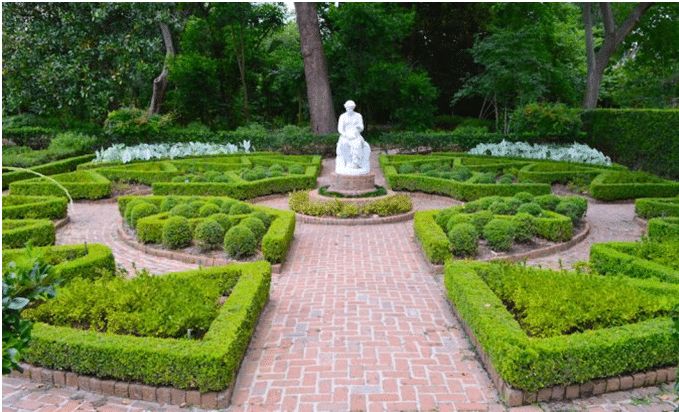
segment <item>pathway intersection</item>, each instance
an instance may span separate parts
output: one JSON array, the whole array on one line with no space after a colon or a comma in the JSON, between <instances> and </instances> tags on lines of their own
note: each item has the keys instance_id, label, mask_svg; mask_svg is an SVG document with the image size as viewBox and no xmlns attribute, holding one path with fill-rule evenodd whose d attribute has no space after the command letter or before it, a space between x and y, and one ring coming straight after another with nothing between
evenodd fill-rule
<instances>
[{"instance_id":1,"label":"pathway intersection","mask_svg":"<svg viewBox=\"0 0 679 412\"><path fill-rule=\"evenodd\" d=\"M288 256L280 274L274 274L270 297L240 370L228 411L507 411L445 299L441 278L431 273L415 240L411 221L399 223L365 226L333 226L298 223ZM117 262L129 270L145 268L154 273L193 269L195 265L145 255L118 239L116 233L122 222L115 203L107 202L76 203L75 211L70 211L71 223L58 232L58 243L103 243L112 248ZM3 412L40 410L159 411L179 410L178 407L97 395L69 388L39 387L35 383L16 378L3 378ZM634 221L634 203L606 204L591 202L587 215L592 233L583 243L551 257L533 260L529 264L558 267L560 258L565 266L587 258L591 243L609 240L637 240L644 227ZM671 411L674 398L655 387L611 394L572 402L535 405L510 409L514 411L567 410L618 411ZM415 210L442 208L460 203L453 199L413 193ZM287 198L281 195L258 202L275 208L287 208ZM325 185L333 167L332 160L325 162L319 185ZM378 174L377 184L384 183L375 160L371 166Z\"/></svg>"}]
</instances>

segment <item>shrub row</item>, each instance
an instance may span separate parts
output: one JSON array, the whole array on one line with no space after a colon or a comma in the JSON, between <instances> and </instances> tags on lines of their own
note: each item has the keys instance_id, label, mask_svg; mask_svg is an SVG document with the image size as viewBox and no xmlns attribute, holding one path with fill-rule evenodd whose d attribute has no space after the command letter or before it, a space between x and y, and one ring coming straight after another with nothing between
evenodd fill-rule
<instances>
[{"instance_id":1,"label":"shrub row","mask_svg":"<svg viewBox=\"0 0 679 412\"><path fill-rule=\"evenodd\" d=\"M638 173L608 172L601 174L593 179L590 185L590 193L592 197L601 200L617 200L632 199L648 197L671 197L679 195L679 182L665 180L653 175Z\"/></svg>"},{"instance_id":2,"label":"shrub row","mask_svg":"<svg viewBox=\"0 0 679 412\"><path fill-rule=\"evenodd\" d=\"M679 241L679 217L669 217L665 218L654 218L649 220L647 230L649 237L660 241L674 239L675 241Z\"/></svg>"},{"instance_id":3,"label":"shrub row","mask_svg":"<svg viewBox=\"0 0 679 412\"><path fill-rule=\"evenodd\" d=\"M94 157L93 153L86 155L73 157L29 168L29 170L45 175L51 175L65 173L75 171L78 165L91 161ZM26 171L11 171L2 174L2 189L6 190L12 182L35 178L36 174Z\"/></svg>"},{"instance_id":4,"label":"shrub row","mask_svg":"<svg viewBox=\"0 0 679 412\"><path fill-rule=\"evenodd\" d=\"M646 219L654 217L667 217L665 216L679 217L679 197L674 198L640 198L635 201L635 212L637 216Z\"/></svg>"},{"instance_id":5,"label":"shrub row","mask_svg":"<svg viewBox=\"0 0 679 412\"><path fill-rule=\"evenodd\" d=\"M679 361L679 354L671 328L672 321L669 316L655 318L632 324L549 338L529 338L498 297L492 291L480 276L478 271L487 270L489 263L458 261L447 261L444 276L448 296L461 318L470 328L501 378L516 388L532 391L547 387L580 383L594 379L633 373L660 367L674 365ZM648 288L665 288L665 293L673 293L668 288L679 291L679 287L673 285L653 283L637 280L639 287Z\"/></svg>"},{"instance_id":6,"label":"shrub row","mask_svg":"<svg viewBox=\"0 0 679 412\"><path fill-rule=\"evenodd\" d=\"M679 271L673 269L655 262L640 258L634 255L635 250L639 248L638 244L630 242L605 242L592 245L590 251L590 266L602 275L622 275L631 277L644 279L653 278L670 283L679 283Z\"/></svg>"},{"instance_id":7,"label":"shrub row","mask_svg":"<svg viewBox=\"0 0 679 412\"><path fill-rule=\"evenodd\" d=\"M67 213L68 200L64 197L44 196L23 196L7 195L2 197L2 219L34 219L38 218L53 219L61 219L66 217Z\"/></svg>"},{"instance_id":8,"label":"shrub row","mask_svg":"<svg viewBox=\"0 0 679 412\"><path fill-rule=\"evenodd\" d=\"M100 276L100 271L104 270L112 272L116 269L113 254L109 248L103 245L97 244L74 244L72 245L48 246L34 248L34 252L43 256L46 262L52 265L65 284L75 277L93 279ZM3 265L9 262L21 260L25 253L25 249L13 249L9 250L3 250L2 257Z\"/></svg>"},{"instance_id":9,"label":"shrub row","mask_svg":"<svg viewBox=\"0 0 679 412\"><path fill-rule=\"evenodd\" d=\"M78 171L74 172L52 175L51 178L61 184L69 193L72 199L96 199L108 197L111 191L111 182L103 176L91 171ZM43 196L55 196L66 197L66 193L57 185L48 179L44 178L38 178L15 182L10 184L10 195Z\"/></svg>"},{"instance_id":10,"label":"shrub row","mask_svg":"<svg viewBox=\"0 0 679 412\"><path fill-rule=\"evenodd\" d=\"M55 234L55 228L52 222L47 219L22 219L20 220L2 219L2 249L24 248L29 241L35 246L46 246L54 244L56 239Z\"/></svg>"},{"instance_id":11,"label":"shrub row","mask_svg":"<svg viewBox=\"0 0 679 412\"><path fill-rule=\"evenodd\" d=\"M271 279L271 267L266 261L186 271L175 275L190 278L198 272L223 273L228 274L234 270L242 272L239 279L202 340L143 338L131 336L120 336L53 326L37 323L33 329L31 346L26 352L26 362L58 370L66 370L98 377L126 381L134 381L149 385L171 386L181 389L198 390L202 392L221 391L232 384L261 312L268 299Z\"/></svg>"},{"instance_id":12,"label":"shrub row","mask_svg":"<svg viewBox=\"0 0 679 412\"><path fill-rule=\"evenodd\" d=\"M348 218L360 216L370 216L377 215L383 217L407 213L412 210L412 201L409 196L401 194L385 196L359 205L349 200L341 200L341 198L335 198L325 201L310 201L309 191L298 191L291 194L289 200L289 205L292 210L298 213L310 216L328 216L342 218Z\"/></svg>"},{"instance_id":13,"label":"shrub row","mask_svg":"<svg viewBox=\"0 0 679 412\"><path fill-rule=\"evenodd\" d=\"M602 167L604 166L596 167L593 165L584 165L561 162L563 163L555 163L532 163L520 169L518 173L518 177L519 181L530 181L536 183L546 183L548 184L561 183L565 184L569 182L580 180L589 184L593 179L610 168Z\"/></svg>"}]
</instances>

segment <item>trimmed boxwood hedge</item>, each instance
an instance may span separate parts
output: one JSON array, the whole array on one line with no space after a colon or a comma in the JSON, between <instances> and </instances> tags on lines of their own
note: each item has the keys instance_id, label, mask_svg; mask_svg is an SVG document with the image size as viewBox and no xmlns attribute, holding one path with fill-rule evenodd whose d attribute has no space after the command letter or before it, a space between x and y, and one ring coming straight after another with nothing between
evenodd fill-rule
<instances>
[{"instance_id":1,"label":"trimmed boxwood hedge","mask_svg":"<svg viewBox=\"0 0 679 412\"><path fill-rule=\"evenodd\" d=\"M604 242L591 245L590 251L590 266L602 275L623 275L631 277L645 279L654 278L665 282L679 284L679 272L673 269L655 262L643 259L634 255L634 250L639 247L636 243L628 242Z\"/></svg>"},{"instance_id":2,"label":"trimmed boxwood hedge","mask_svg":"<svg viewBox=\"0 0 679 412\"><path fill-rule=\"evenodd\" d=\"M72 199L96 199L108 197L111 191L111 182L106 178L92 171L78 171L74 172L52 175L51 178L60 183L69 193ZM10 195L55 196L66 197L66 193L62 189L52 182L44 178L37 178L11 183L10 186Z\"/></svg>"},{"instance_id":3,"label":"trimmed boxwood hedge","mask_svg":"<svg viewBox=\"0 0 679 412\"><path fill-rule=\"evenodd\" d=\"M49 246L33 248L36 254L48 257L48 263L51 259L62 260L68 258L73 258L53 266L65 284L75 277L79 277L93 279L100 276L100 270L115 271L115 263L113 254L109 247L99 244L74 244L70 245ZM8 250L3 250L2 257L3 265L9 262L23 259L25 253L25 249L12 249ZM87 254L83 255L86 250Z\"/></svg>"},{"instance_id":4,"label":"trimmed boxwood hedge","mask_svg":"<svg viewBox=\"0 0 679 412\"><path fill-rule=\"evenodd\" d=\"M29 241L35 246L46 246L54 244L56 238L54 225L51 220L45 219L23 219L19 220L7 219L2 219L2 247L10 249L15 248L24 248Z\"/></svg>"},{"instance_id":5,"label":"trimmed boxwood hedge","mask_svg":"<svg viewBox=\"0 0 679 412\"><path fill-rule=\"evenodd\" d=\"M673 198L640 198L635 201L635 211L636 215L642 218L663 217L668 216L679 217L679 197Z\"/></svg>"},{"instance_id":6,"label":"trimmed boxwood hedge","mask_svg":"<svg viewBox=\"0 0 679 412\"><path fill-rule=\"evenodd\" d=\"M7 195L2 197L2 219L33 219L37 218L56 219L61 219L66 217L67 213L68 200L64 197L46 196L31 196Z\"/></svg>"},{"instance_id":7,"label":"trimmed boxwood hedge","mask_svg":"<svg viewBox=\"0 0 679 412\"><path fill-rule=\"evenodd\" d=\"M650 238L662 241L663 240L674 239L679 242L679 217L669 217L665 218L654 218L649 220L647 230L649 236Z\"/></svg>"},{"instance_id":8,"label":"trimmed boxwood hedge","mask_svg":"<svg viewBox=\"0 0 679 412\"><path fill-rule=\"evenodd\" d=\"M190 277L197 271L208 271L216 273L229 273L235 270L241 272L238 281L202 340L145 338L105 334L37 323L33 328L31 345L25 353L27 362L57 370L66 370L93 376L152 385L166 385L181 389L198 390L202 392L221 391L233 384L239 367L261 312L268 299L271 279L271 268L268 261L199 269L175 274Z\"/></svg>"},{"instance_id":9,"label":"trimmed boxwood hedge","mask_svg":"<svg viewBox=\"0 0 679 412\"><path fill-rule=\"evenodd\" d=\"M469 326L500 377L514 387L534 392L541 388L580 383L595 379L634 373L660 367L676 365L679 360L679 353L672 329L671 317L660 317L632 324L548 338L529 338L500 299L495 295L477 272L491 263L450 260L445 264L444 279L448 296L463 321ZM679 294L679 286L644 280L634 280L642 288L675 288Z\"/></svg>"},{"instance_id":10,"label":"trimmed boxwood hedge","mask_svg":"<svg viewBox=\"0 0 679 412\"><path fill-rule=\"evenodd\" d=\"M633 180L632 175L620 172L608 172L601 174L592 180L590 187L590 193L592 197L601 200L620 200L653 197L671 197L679 195L679 182L662 179L656 176L648 175L647 181L643 182L618 183L622 173L623 179L627 175Z\"/></svg>"},{"instance_id":11,"label":"trimmed boxwood hedge","mask_svg":"<svg viewBox=\"0 0 679 412\"><path fill-rule=\"evenodd\" d=\"M78 165L91 161L96 156L93 154L86 155L73 157L33 167L28 169L44 175L51 175L75 171ZM35 178L36 174L25 171L12 171L2 174L2 189L6 190L12 182Z\"/></svg>"},{"instance_id":12,"label":"trimmed boxwood hedge","mask_svg":"<svg viewBox=\"0 0 679 412\"><path fill-rule=\"evenodd\" d=\"M135 163L127 165L120 164L116 166L95 168L96 172L111 180L126 182L135 182L150 185L154 182L163 181L169 181L179 174L178 168L171 162L167 161L151 161L153 162ZM80 169L84 169L82 166Z\"/></svg>"}]
</instances>

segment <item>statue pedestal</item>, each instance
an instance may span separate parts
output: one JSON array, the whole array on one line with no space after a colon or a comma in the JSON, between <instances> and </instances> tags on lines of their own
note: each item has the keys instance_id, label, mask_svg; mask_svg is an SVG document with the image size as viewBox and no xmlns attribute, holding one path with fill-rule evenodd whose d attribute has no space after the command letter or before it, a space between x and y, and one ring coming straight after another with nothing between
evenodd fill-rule
<instances>
[{"instance_id":1,"label":"statue pedestal","mask_svg":"<svg viewBox=\"0 0 679 412\"><path fill-rule=\"evenodd\" d=\"M356 175L348 175L332 173L332 184L326 189L330 192L336 192L346 196L357 196L376 191L375 190L375 175L373 171L366 174Z\"/></svg>"}]
</instances>

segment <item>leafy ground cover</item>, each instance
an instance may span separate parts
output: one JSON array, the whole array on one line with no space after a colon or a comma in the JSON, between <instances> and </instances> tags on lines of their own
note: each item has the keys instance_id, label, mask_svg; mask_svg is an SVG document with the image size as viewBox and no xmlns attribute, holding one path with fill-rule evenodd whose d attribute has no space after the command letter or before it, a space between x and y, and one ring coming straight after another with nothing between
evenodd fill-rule
<instances>
[{"instance_id":1,"label":"leafy ground cover","mask_svg":"<svg viewBox=\"0 0 679 412\"><path fill-rule=\"evenodd\" d=\"M382 217L403 214L411 211L413 207L411 198L407 195L401 194L386 196L382 198L373 200L361 205L356 204L347 199L336 198L329 200L324 200L314 201L310 200L309 191L296 191L290 194L288 203L291 209L296 212L304 215L320 217L324 216L340 218L370 217L376 215Z\"/></svg>"}]
</instances>

